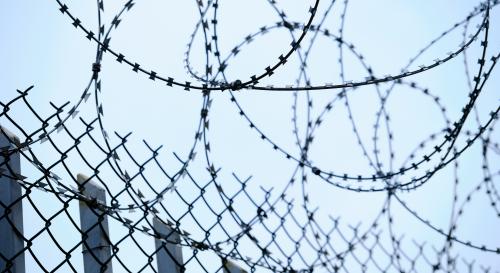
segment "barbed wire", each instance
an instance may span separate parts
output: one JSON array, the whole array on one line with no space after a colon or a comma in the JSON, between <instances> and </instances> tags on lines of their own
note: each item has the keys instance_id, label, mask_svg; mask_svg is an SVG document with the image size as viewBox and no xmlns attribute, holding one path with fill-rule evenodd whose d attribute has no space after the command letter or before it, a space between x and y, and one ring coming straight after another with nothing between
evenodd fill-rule
<instances>
[{"instance_id":1,"label":"barbed wire","mask_svg":"<svg viewBox=\"0 0 500 273\"><path fill-rule=\"evenodd\" d=\"M111 46L112 34L140 3L132 0L125 2L110 22L105 22L104 0L97 0L97 27L94 31L74 15L67 2L55 0L59 10L96 48L88 81L74 101L57 105L51 102L51 112L43 115L38 101L32 102L33 86L17 91L16 97L1 102L0 123L2 141L1 188L13 183L19 187L19 195L7 202L0 198L0 231L11 230L22 244L13 252L0 251L0 272L17 272L20 263L26 263L27 272L84 272L90 272L82 258L94 261L103 272L163 272L159 263L169 260L174 272L469 272L499 272L498 256L500 247L495 239L486 244L457 232L467 211L480 213L472 203L476 200L485 201L496 219L500 218L500 193L497 188L499 145L495 132L500 108L497 92L491 109L486 109L477 103L489 87L500 53L491 44L490 30L496 27L491 21L499 3L495 0L482 1L466 16L426 44L399 72L380 76L359 49L344 36L349 2L332 0L321 10L319 0L311 1L304 22L293 21L275 0L266 1L279 21L258 28L224 54L221 43L224 33L219 29L222 3L218 0L196 1L196 21L183 57L186 79L176 79L168 73L158 73ZM162 156L163 146L156 147L143 140L145 155L137 152L138 144L127 134L113 133L104 116L104 110L114 105L103 103L102 62L108 55L151 80L173 87L169 92L201 90L202 102L187 156L173 151L174 163L166 164ZM225 95L239 122L246 123L252 137L262 140L270 154L282 160L266 159L270 184L255 176L241 177L235 170L227 172L228 162L221 162L210 142L215 94L218 101ZM397 132L391 122L394 115L389 103L397 88L406 88L409 94L420 94L437 112L442 126L425 137L398 163L395 156L404 157L396 144ZM351 149L363 153L359 159L368 165L359 173L316 163L312 151L320 130L328 126L328 120L338 117L341 109L345 110L347 121L344 131L351 129L355 143ZM322 213L311 200L315 190L313 183L351 194L383 194L377 212L357 225ZM259 124L242 102L242 95L285 90L279 96L291 96L291 135L296 146L289 146ZM462 55L468 95L459 115L450 115L442 93L428 88L416 78L453 63ZM229 72L238 68L232 62L256 41L283 29L291 40L276 60L264 60L269 64L264 70L246 78L232 78ZM429 186L443 186L442 175L450 170L453 183L446 227L440 221L430 218L406 197ZM339 83L314 84L311 61L315 45L320 38L332 44L329 50L338 48ZM374 88L376 108L371 138L354 110L355 93L366 87ZM461 28L461 43L447 54L417 68L412 67L428 50ZM397 233L398 207L426 229L417 233L435 235L436 241L420 240L418 234ZM463 178L459 162L473 149L481 149L481 177ZM297 64L297 76L286 85L260 83ZM356 61L367 76L362 80L348 78L346 66ZM195 43L202 43L202 69L197 69L194 60ZM336 14L340 20L336 31L329 30L327 19ZM476 264L475 260L482 255L493 255L493 264ZM82 206L95 216L95 222L85 224ZM287 178L278 178L288 172L274 169L284 162L291 165ZM104 238L97 245L90 241L97 232ZM85 108L93 94L95 101L91 111ZM317 100L316 94L327 92L331 97ZM19 207L30 212L30 216L19 216ZM471 55L480 57L473 64L468 60ZM469 36L471 22L479 22ZM19 217L33 226L19 225ZM403 130L416 130L409 122ZM23 171L18 168L17 158L21 159ZM475 226L474 231L481 232L482 226ZM387 160L381 152L385 147Z\"/></svg>"}]
</instances>

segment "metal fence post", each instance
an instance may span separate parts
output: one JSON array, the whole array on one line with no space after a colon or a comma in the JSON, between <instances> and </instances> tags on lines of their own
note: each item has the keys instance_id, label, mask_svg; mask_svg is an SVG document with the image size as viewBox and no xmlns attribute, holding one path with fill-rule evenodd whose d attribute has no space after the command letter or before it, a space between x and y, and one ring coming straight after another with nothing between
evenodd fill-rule
<instances>
[{"instance_id":1,"label":"metal fence post","mask_svg":"<svg viewBox=\"0 0 500 273\"><path fill-rule=\"evenodd\" d=\"M21 187L15 179L9 178L18 176L21 170L20 165L20 153L9 154L6 150L13 147L12 143L20 143L19 138L4 128L0 126L0 147L1 151L0 160L0 271L5 271L15 273L25 273L24 241L22 236L23 232L23 214L21 197L22 195Z\"/></svg>"},{"instance_id":2,"label":"metal fence post","mask_svg":"<svg viewBox=\"0 0 500 273\"><path fill-rule=\"evenodd\" d=\"M108 223L106 214L97 207L99 206L91 206L86 202L80 201L80 218L82 234L83 247L84 269L84 273L95 273L99 272L108 273L112 273L112 265L110 257L111 247L110 243ZM77 178L77 182L79 183L84 195L90 199L95 200L96 204L106 204L106 193L104 189L84 175L78 173Z\"/></svg>"},{"instance_id":3,"label":"metal fence post","mask_svg":"<svg viewBox=\"0 0 500 273\"><path fill-rule=\"evenodd\" d=\"M183 262L182 247L175 243L180 243L180 235L171 228L156 217L153 217L153 225L155 232L161 237L155 239L155 246L158 251L156 254L157 259L158 271L160 273L179 273L184 272Z\"/></svg>"}]
</instances>

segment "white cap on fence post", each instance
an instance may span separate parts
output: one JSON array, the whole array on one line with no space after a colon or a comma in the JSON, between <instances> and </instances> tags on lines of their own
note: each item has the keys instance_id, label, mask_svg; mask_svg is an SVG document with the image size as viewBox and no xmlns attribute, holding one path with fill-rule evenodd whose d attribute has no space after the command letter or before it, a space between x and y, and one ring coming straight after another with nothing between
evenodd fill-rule
<instances>
[{"instance_id":1,"label":"white cap on fence post","mask_svg":"<svg viewBox=\"0 0 500 273\"><path fill-rule=\"evenodd\" d=\"M223 259L223 265L224 273L248 273L238 265L228 259Z\"/></svg>"}]
</instances>

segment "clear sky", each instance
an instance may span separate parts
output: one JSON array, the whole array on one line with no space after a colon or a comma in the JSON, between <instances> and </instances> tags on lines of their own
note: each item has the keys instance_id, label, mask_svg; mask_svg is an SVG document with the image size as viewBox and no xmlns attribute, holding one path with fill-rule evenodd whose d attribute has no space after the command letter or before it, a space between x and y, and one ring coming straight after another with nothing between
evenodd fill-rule
<instances>
[{"instance_id":1,"label":"clear sky","mask_svg":"<svg viewBox=\"0 0 500 273\"><path fill-rule=\"evenodd\" d=\"M340 217L339 229L348 237L352 236L352 227L361 223L360 230L368 229L385 204L387 193L359 193L339 188L317 177L306 168L307 183L300 182L302 174L294 175L297 164L272 148L239 112L228 92L212 92L207 137L210 144L210 162L219 167L218 182L229 196L241 188L234 175L244 181L251 176L247 189L251 196L235 198L234 210L245 220L255 216L255 208L250 202L262 203L265 195L262 189L273 189L270 200L277 200L293 176L296 182L286 190L288 200L293 200L293 213L304 222L303 195L307 191L309 209L317 207L315 221L327 230L332 224L331 218ZM339 64L340 52L337 41L321 34L316 37L308 58L307 72L311 85L342 82L342 69L344 80L360 81L369 75L355 54L361 54L376 76L395 75L414 57L434 39L463 19L478 5L478 1L439 0L434 1L388 0L371 1L349 0L347 5L342 38L355 49L342 46L343 67ZM54 112L49 102L59 105L69 101L71 106L78 102L91 76L92 64L95 60L96 46L60 12L56 1L17 0L0 2L0 102L5 103L17 95L16 89L23 90L34 84L29 100L44 117ZM160 81L152 81L105 53L102 61L100 102L103 106L103 123L113 145L120 143L114 132L122 135L133 132L126 147L141 161L150 156L143 139L154 147L164 145L159 160L167 173L174 174L181 165L173 153L184 159L188 157L198 125L203 96L199 91L168 87ZM394 159L391 164L385 121L380 124L379 160L385 172L398 170L416 147L434 133L437 138L415 153L417 157L428 153L444 138L439 132L446 128L446 119L458 122L470 91L462 54L439 67L408 78L394 87L385 107L390 119ZM149 0L139 1L112 32L110 47L149 70L184 81L197 82L185 71L184 53L199 17L196 1ZM353 131L350 115L371 160L375 161L373 137L377 113L381 107L377 92L384 93L392 84L381 84L378 91L373 85L347 91L350 114L344 99L335 100L331 111L322 116L323 123L315 130L308 156L314 166L341 174L370 175L374 172ZM308 100L313 101L309 114L312 122L342 90L323 90L298 93L296 111L297 128L294 128L294 93L244 90L234 93L239 104L258 129L294 157L301 158L294 130L302 141L305 137L308 119ZM398 197L434 226L447 230L458 209L452 207L454 194L458 196L456 206L460 206L484 177L482 147L479 141L460 157L458 170L449 165L416 191L398 192ZM217 33L222 59L249 34L258 32L262 26L273 26L281 20L268 1L219 1ZM437 263L432 246L438 249L444 245L445 238L415 218L397 200L392 199L390 208L393 224L388 228L389 217L385 214L379 222L384 244L391 252L390 233L398 238L404 235L403 246L411 256L417 251L414 242L425 243L429 262L420 257L415 271L429 272L429 263ZM231 81L260 73L289 48L291 36L288 30L281 28L256 37L252 43L243 45L236 57L230 59L225 76ZM500 246L498 205L492 206L484 185L466 204L455 234L458 238L495 249ZM477 102L477 111L466 120L464 131L475 131L499 105L500 74L494 69ZM410 70L429 64L458 49L463 41L464 27L460 26L427 50L410 66ZM455 244L450 253L460 257L457 261L458 273L465 269L465 261L476 260L476 271L481 264L497 273L500 269L500 256ZM205 204L198 202L191 211L193 215L182 218L181 227L198 240L204 237L203 229L218 221ZM97 33L97 7L94 1L75 0L64 2L86 27ZM294 53L286 65L261 83L280 86L295 84L299 75L300 58ZM63 259L46 233L34 241L33 252L51 269ZM64 215L54 219L53 229L58 241L69 249L80 240L79 234ZM130 238L121 244L119 255L133 273L147 263L147 259ZM290 22L305 22L309 15L308 10L314 0L277 1ZM77 154L72 152L66 161L72 175L60 165L53 170L70 186L75 173L93 174ZM500 9L496 5L491 11L487 59L500 52ZM202 74L206 70L203 32L197 31L190 56L190 65ZM210 181L203 145L197 144L197 158L188 168L196 181ZM35 190L31 195L34 202L48 217L62 206L53 195ZM332 33L338 36L345 2L337 1L322 25ZM477 60L481 54L484 32L467 50L468 69L473 78L478 69ZM30 204L25 203L25 233L33 235L44 225ZM17 122L30 129L40 126L26 108L20 104L11 110ZM175 219L189 210L173 192L162 201ZM179 195L193 201L200 192L186 176L176 184ZM46 142L34 147L40 160L49 165L60 157ZM101 177L114 195L124 187L109 167L103 167ZM102 20L107 27L126 1L106 1ZM145 172L156 190L164 188L169 182L157 167L152 167ZM92 90L88 103L82 104L78 115L89 121L96 117L95 94ZM247 238L237 248L256 261L261 255ZM226 208L213 187L206 195L207 201L216 211ZM118 221L110 221L111 239L117 241L128 232ZM88 141L82 144L83 153L96 162L104 156ZM214 254L204 252L198 255L207 268L216 268L220 265ZM499 171L499 153L490 151L488 162L492 174ZM150 253L154 247L152 237L135 233L136 238ZM25 160L22 173L34 181L41 175ZM284 234L277 234L284 251L290 251L296 245ZM253 234L263 242L270 239L269 232L257 224ZM222 222L234 235L241 230L227 214ZM321 0L314 24L318 24L331 2ZM82 123L76 118L69 120L67 126L75 132L83 132ZM123 152L121 164L132 173L138 169ZM351 257L343 271L361 272L359 264ZM28 272L41 272L31 255L26 255ZM225 240L228 236L218 227L211 235L211 241ZM481 20L480 15L470 21L467 36L474 33ZM139 177L136 186L149 198L155 198ZM55 137L64 148L71 145L70 139L62 134ZM398 178L404 181L425 173L425 168ZM318 253L303 245L303 255L314 259ZM300 50L304 54L314 34L308 33ZM71 202L69 212L78 220L78 204ZM338 235L333 240L340 251L347 243ZM385 264L389 258L379 250L374 258ZM188 263L188 272L200 272L197 262ZM70 258L79 270L82 266L81 255ZM497 128L490 137L493 144L500 141ZM139 220L140 213L123 212L126 217ZM3 116L0 123L19 134ZM462 134L456 145L461 148L468 138ZM299 268L305 264L295 255L293 265ZM114 272L126 272L122 266L114 261ZM273 252L279 260L287 260L274 246ZM367 272L380 272L372 261ZM278 213L285 213L288 208L282 204L277 206ZM186 246L183 256L192 257L192 250ZM122 195L120 202L126 205L131 199ZM279 219L275 216L268 224L277 226ZM498 186L499 177L492 177L492 185ZM360 247L360 259L368 254ZM216 71L216 58L209 59ZM71 272L65 264L60 272ZM98 143L104 143L97 130ZM442 115L441 107L445 108L446 118ZM298 227L288 224L296 233ZM455 189L455 176L460 181ZM414 81L417 88L409 88Z\"/></svg>"}]
</instances>

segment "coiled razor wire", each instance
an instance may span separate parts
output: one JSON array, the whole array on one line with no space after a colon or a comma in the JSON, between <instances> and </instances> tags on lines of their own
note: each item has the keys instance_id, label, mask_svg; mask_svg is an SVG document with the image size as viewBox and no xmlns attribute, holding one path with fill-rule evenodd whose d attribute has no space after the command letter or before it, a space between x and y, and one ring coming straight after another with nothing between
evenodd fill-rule
<instances>
[{"instance_id":1,"label":"coiled razor wire","mask_svg":"<svg viewBox=\"0 0 500 273\"><path fill-rule=\"evenodd\" d=\"M97 0L98 29L94 30L72 13L71 4L55 0L62 16L97 47L88 82L77 100L60 105L52 104L52 115L41 115L30 98L34 86L19 91L15 98L1 102L1 126L17 133L19 138L13 138L2 128L2 134L11 141L11 146L2 148L1 176L16 180L22 188L22 196L11 204L0 204L4 212L0 219L10 221L11 208L21 203L33 211L32 216L43 223L32 232L19 233L25 247L13 257L0 256L7 266L0 272L11 272L15 258L22 253L33 261L26 272L82 272L81 254L87 232L81 229L75 207L82 201L113 223L109 238L111 260L100 264L103 272L111 262L116 272L158 272L155 254L167 246L153 247L152 242L159 237L152 219L160 219L181 237L179 241L166 241L181 247L184 258L178 266L182 272L230 272L225 261L231 261L251 272L500 272L500 246L494 241L487 245L462 236L457 232L473 199L486 200L495 218L500 218L500 190L496 184L500 171L498 161L500 153L496 128L500 106L498 96L486 119L480 118L478 101L484 92L499 60L499 49L489 43L492 14L500 3L496 0L480 2L465 18L444 31L419 51L399 73L379 76L355 45L343 35L349 2L332 0L319 14L320 0L311 1L305 22L293 22L274 0L267 2L278 18L276 23L262 26L239 42L228 53L223 53L219 41L225 36L219 30L220 6L226 3L216 0L196 1L198 20L191 34L183 59L187 75L183 80L158 72L128 57L111 44L111 34L137 5L148 5L133 0L126 2L109 24L103 23L104 1ZM101 66L103 59L111 56L140 76L173 88L157 87L166 92L198 91L202 93L202 105L191 145L186 156L173 153L177 165L166 165L160 156L163 146L155 147L144 141L149 156L137 155L128 145L131 134L110 133L105 123ZM216 162L209 132L213 101L228 98L241 122L248 124L251 136L259 138L284 161L294 165L281 190L276 177L270 177L271 185L250 177L244 179L232 171L232 179L223 174L225 162ZM421 95L439 111L444 126L421 141L400 165L395 161L397 134L392 125L388 103L396 88L405 88ZM343 106L345 111L357 145L352 150L361 151L368 167L364 173L352 173L332 166L315 164L310 151L321 128L339 113ZM322 183L343 191L359 194L386 193L377 213L359 225L345 224L337 217L324 215L311 203L312 183ZM297 150L292 151L255 122L239 99L241 93L282 91L279 96L292 97L291 124ZM459 116L450 115L438 92L429 89L413 78L433 71L462 56L469 95ZM239 79L229 76L234 58L256 40L281 29L288 32L291 41L288 48L261 71ZM446 168L453 170L453 185L449 225L445 227L426 218L417 204L406 201L404 195L440 183ZM309 68L310 56L319 37L327 38L339 53L340 82L312 84L313 73ZM353 95L363 86L375 89L378 106L370 144L352 108ZM418 233L433 233L441 241L435 242L418 241L409 231L403 237L397 230L394 208L397 204L426 228ZM413 69L414 63L433 46L462 27L463 41L446 55ZM476 181L461 178L459 159L473 147L480 147L483 177L476 177ZM280 70L293 65L292 58L298 59L298 77L288 85L264 85ZM104 188L108 203L100 203L83 192L89 180ZM358 61L367 76L364 80L349 80L344 67L352 60ZM194 42L203 43L204 69L198 70L192 62L195 49ZM19 154L30 172L15 172L8 163L13 154ZM326 18L337 15L341 20L337 32L327 28ZM315 100L314 105L325 104L320 110L312 111L316 92L330 92L329 100ZM475 256L492 255L493 263L484 265L475 263ZM95 103L94 114L82 109L92 95ZM51 245L51 259L39 252L40 245ZM39 195L55 206L45 210L35 195ZM77 174L87 169L85 183L78 183ZM64 221L64 233L53 229L53 224ZM466 129L466 122L472 119L478 124L474 130ZM472 66L467 56L473 52L480 57ZM37 126L31 128L25 125L27 119L34 119ZM386 160L380 151L385 148L389 156ZM479 22L476 28L469 26L474 19ZM298 184L300 193L290 194ZM479 223L475 230L482 233ZM346 59L348 53L355 59Z\"/></svg>"}]
</instances>

